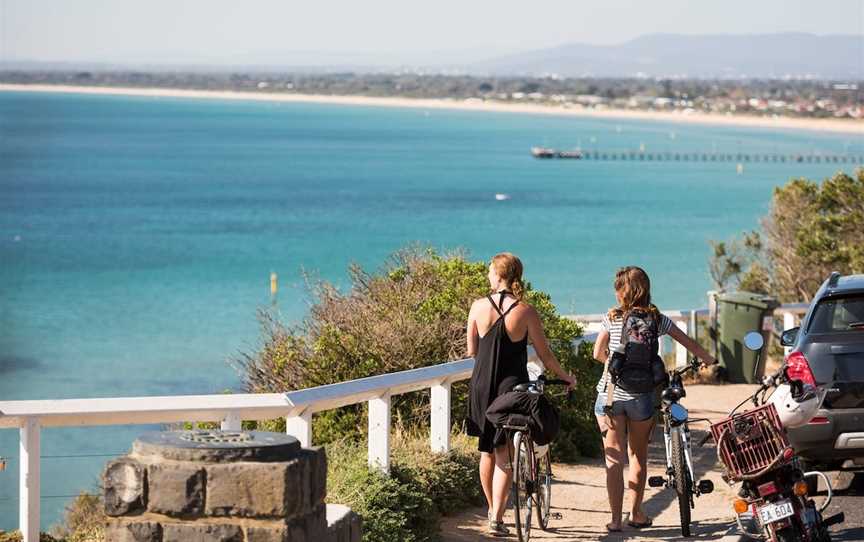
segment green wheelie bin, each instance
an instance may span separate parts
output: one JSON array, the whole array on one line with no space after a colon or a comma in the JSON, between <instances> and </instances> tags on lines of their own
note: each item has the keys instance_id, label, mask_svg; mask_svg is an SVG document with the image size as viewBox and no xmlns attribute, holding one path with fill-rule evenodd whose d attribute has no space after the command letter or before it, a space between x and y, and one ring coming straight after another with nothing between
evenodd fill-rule
<instances>
[{"instance_id":1,"label":"green wheelie bin","mask_svg":"<svg viewBox=\"0 0 864 542\"><path fill-rule=\"evenodd\" d=\"M758 358L764 360L771 330L773 329L773 311L779 305L775 299L764 295L750 292L731 292L718 294L716 298L717 313L716 318L716 337L720 364L725 368L728 381L732 383L755 383L760 381L764 368L764 363L760 363L758 374L755 365ZM761 357L757 357L757 353L744 348L743 337L750 331L762 332L765 343Z\"/></svg>"}]
</instances>

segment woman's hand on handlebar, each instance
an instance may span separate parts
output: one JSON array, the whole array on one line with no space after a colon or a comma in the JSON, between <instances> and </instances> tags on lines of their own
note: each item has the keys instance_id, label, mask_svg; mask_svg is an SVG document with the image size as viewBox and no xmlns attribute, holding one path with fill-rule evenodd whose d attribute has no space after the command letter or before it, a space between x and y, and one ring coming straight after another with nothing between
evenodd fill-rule
<instances>
[{"instance_id":1,"label":"woman's hand on handlebar","mask_svg":"<svg viewBox=\"0 0 864 542\"><path fill-rule=\"evenodd\" d=\"M703 358L700 363L702 367L707 367L718 364L718 360L712 356L709 355L707 359Z\"/></svg>"},{"instance_id":2,"label":"woman's hand on handlebar","mask_svg":"<svg viewBox=\"0 0 864 542\"><path fill-rule=\"evenodd\" d=\"M566 381L568 383L567 390L568 392L572 390L576 387L577 382L576 377L569 373L564 374L560 375L562 380Z\"/></svg>"}]
</instances>

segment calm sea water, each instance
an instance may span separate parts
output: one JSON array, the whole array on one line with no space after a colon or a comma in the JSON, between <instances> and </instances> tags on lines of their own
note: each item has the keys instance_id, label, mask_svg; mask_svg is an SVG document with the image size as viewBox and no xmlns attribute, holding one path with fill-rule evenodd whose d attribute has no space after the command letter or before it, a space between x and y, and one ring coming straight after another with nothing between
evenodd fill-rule
<instances>
[{"instance_id":1,"label":"calm sea water","mask_svg":"<svg viewBox=\"0 0 864 542\"><path fill-rule=\"evenodd\" d=\"M463 247L480 260L506 249L521 256L533 286L550 292L563 313L600 312L613 301L610 286L613 270L624 264L640 264L651 274L658 303L667 308L703 306L709 283L706 270L707 242L756 227L774 188L796 175L823 179L841 166L820 164L748 164L742 176L731 163L586 162L533 160L527 151L532 145L634 149L643 143L648 151L861 152L861 138L845 135L489 113L223 101L0 93L0 396L1 400L204 393L238 388L239 378L227 361L257 345L256 308L270 304L269 274L276 271L280 278L279 308L287 321L301 318L307 304L301 269L344 285L346 265L355 261L373 268L394 250L416 240L442 248ZM68 496L93 487L107 455L123 452L142 427L43 430L43 525L56 523ZM0 472L0 530L17 525L17 431L0 430L0 454L11 459L7 472ZM510 200L496 201L496 192L510 195Z\"/></svg>"}]
</instances>

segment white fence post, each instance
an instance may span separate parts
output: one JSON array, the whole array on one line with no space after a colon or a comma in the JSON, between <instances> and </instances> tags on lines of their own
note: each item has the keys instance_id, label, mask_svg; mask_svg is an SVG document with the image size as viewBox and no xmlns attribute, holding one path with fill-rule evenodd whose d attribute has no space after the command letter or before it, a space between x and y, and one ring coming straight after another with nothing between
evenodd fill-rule
<instances>
[{"instance_id":1,"label":"white fence post","mask_svg":"<svg viewBox=\"0 0 864 542\"><path fill-rule=\"evenodd\" d=\"M19 528L22 534L22 542L39 542L40 534L40 424L38 418L27 418L20 428L20 439L19 460L20 464L19 509Z\"/></svg>"},{"instance_id":2,"label":"white fence post","mask_svg":"<svg viewBox=\"0 0 864 542\"><path fill-rule=\"evenodd\" d=\"M431 387L431 449L435 452L448 452L450 448L451 404L451 385L448 381Z\"/></svg>"},{"instance_id":3,"label":"white fence post","mask_svg":"<svg viewBox=\"0 0 864 542\"><path fill-rule=\"evenodd\" d=\"M389 474L390 458L389 450L390 446L391 398L389 392L377 398L368 401L368 464L379 469Z\"/></svg>"},{"instance_id":4,"label":"white fence post","mask_svg":"<svg viewBox=\"0 0 864 542\"><path fill-rule=\"evenodd\" d=\"M298 439L302 447L307 448L311 447L312 443L312 414L307 412L297 416L286 417L286 433Z\"/></svg>"},{"instance_id":5,"label":"white fence post","mask_svg":"<svg viewBox=\"0 0 864 542\"><path fill-rule=\"evenodd\" d=\"M221 422L220 427L221 431L240 431L242 428L242 420L239 413L235 411L231 411L225 416Z\"/></svg>"},{"instance_id":6,"label":"white fence post","mask_svg":"<svg viewBox=\"0 0 864 542\"><path fill-rule=\"evenodd\" d=\"M783 312L783 331L790 329L795 327L795 315L791 312ZM791 347L787 346L784 349L784 355L788 355L791 351Z\"/></svg>"},{"instance_id":7,"label":"white fence post","mask_svg":"<svg viewBox=\"0 0 864 542\"><path fill-rule=\"evenodd\" d=\"M687 363L688 350L681 344L676 342L675 344L676 348L675 355L676 363L676 367L684 367ZM675 321L675 323L680 330L687 336L688 330L688 325L686 321L682 320Z\"/></svg>"}]
</instances>

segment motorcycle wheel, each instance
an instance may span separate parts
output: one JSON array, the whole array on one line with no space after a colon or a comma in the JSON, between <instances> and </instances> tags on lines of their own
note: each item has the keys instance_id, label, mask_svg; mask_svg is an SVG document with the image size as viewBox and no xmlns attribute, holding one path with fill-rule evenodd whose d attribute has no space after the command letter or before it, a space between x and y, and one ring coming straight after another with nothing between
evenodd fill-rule
<instances>
[{"instance_id":1,"label":"motorcycle wheel","mask_svg":"<svg viewBox=\"0 0 864 542\"><path fill-rule=\"evenodd\" d=\"M686 467L684 452L680 436L676 434L672 440L671 444L672 464L675 489L677 494L682 537L690 537L691 509L691 495L692 485L688 471Z\"/></svg>"},{"instance_id":2,"label":"motorcycle wheel","mask_svg":"<svg viewBox=\"0 0 864 542\"><path fill-rule=\"evenodd\" d=\"M786 528L779 531L774 531L774 537L777 542L804 542L804 538L803 538L796 533L793 528Z\"/></svg>"}]
</instances>

